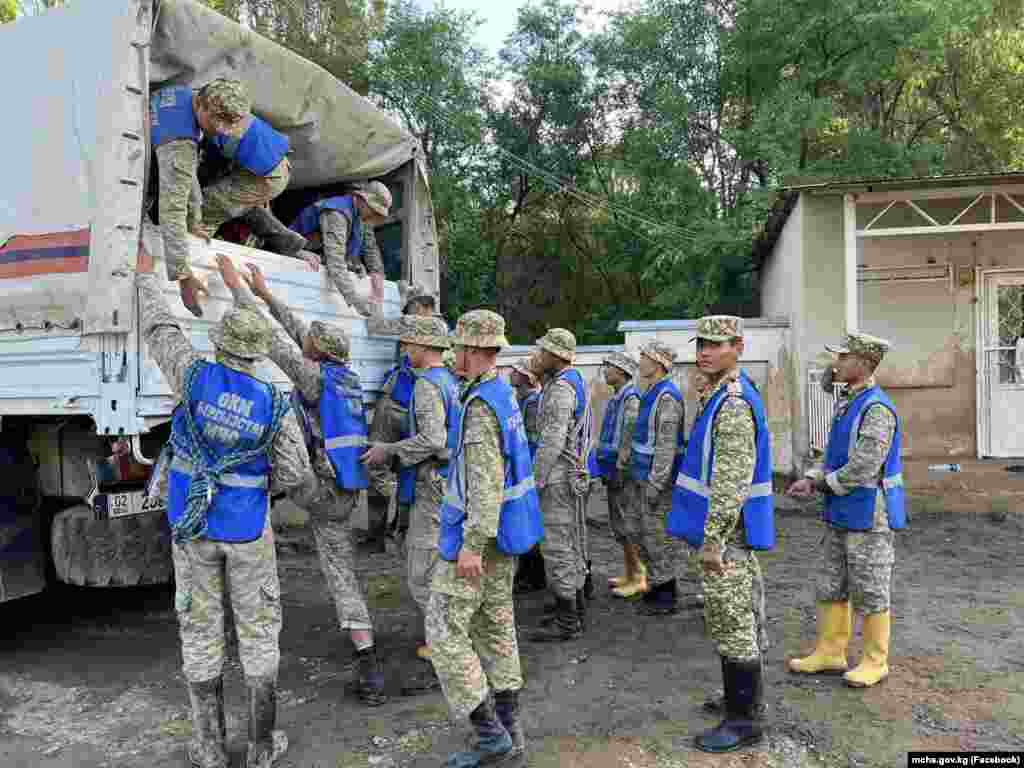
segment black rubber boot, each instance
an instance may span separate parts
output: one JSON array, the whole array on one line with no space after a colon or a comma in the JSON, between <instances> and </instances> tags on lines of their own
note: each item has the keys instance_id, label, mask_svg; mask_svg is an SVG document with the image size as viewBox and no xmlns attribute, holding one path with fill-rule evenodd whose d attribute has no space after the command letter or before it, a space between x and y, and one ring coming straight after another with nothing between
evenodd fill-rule
<instances>
[{"instance_id":1,"label":"black rubber boot","mask_svg":"<svg viewBox=\"0 0 1024 768\"><path fill-rule=\"evenodd\" d=\"M556 612L553 621L547 626L542 626L531 634L528 639L535 642L563 642L577 639L582 636L582 630L576 608L576 602L575 597L571 599L556 598L557 602Z\"/></svg>"},{"instance_id":2,"label":"black rubber boot","mask_svg":"<svg viewBox=\"0 0 1024 768\"><path fill-rule=\"evenodd\" d=\"M672 579L653 588L644 596L638 609L641 614L651 616L662 616L674 614L678 611L677 588L676 580Z\"/></svg>"},{"instance_id":3,"label":"black rubber boot","mask_svg":"<svg viewBox=\"0 0 1024 768\"><path fill-rule=\"evenodd\" d=\"M588 560L586 564L586 575L583 590L584 597L588 600L593 600L595 595L592 574L592 561Z\"/></svg>"},{"instance_id":4,"label":"black rubber boot","mask_svg":"<svg viewBox=\"0 0 1024 768\"><path fill-rule=\"evenodd\" d=\"M518 756L525 754L525 737L519 717L519 690L510 690L508 691L500 691L495 693L495 707L496 715L509 734L512 740L512 755Z\"/></svg>"},{"instance_id":5,"label":"black rubber boot","mask_svg":"<svg viewBox=\"0 0 1024 768\"><path fill-rule=\"evenodd\" d=\"M249 693L249 710L248 743L245 768L270 768L287 750L287 739L283 731L276 730L277 698L276 681L268 678L247 678Z\"/></svg>"},{"instance_id":6,"label":"black rubber boot","mask_svg":"<svg viewBox=\"0 0 1024 768\"><path fill-rule=\"evenodd\" d=\"M357 650L356 654L358 662L358 678L356 682L356 692L362 702L368 706L374 707L382 705L388 700L384 690L384 676L382 666L373 646L363 650Z\"/></svg>"},{"instance_id":7,"label":"black rubber boot","mask_svg":"<svg viewBox=\"0 0 1024 768\"><path fill-rule=\"evenodd\" d=\"M718 726L695 736L695 746L702 751L714 753L729 752L760 741L763 737L762 720L763 690L763 667L760 659L744 662L722 657L725 694L725 716Z\"/></svg>"},{"instance_id":8,"label":"black rubber boot","mask_svg":"<svg viewBox=\"0 0 1024 768\"><path fill-rule=\"evenodd\" d=\"M504 763L512 757L513 741L507 730L497 716L494 704L489 695L470 715L469 719L476 731L475 745L470 751L453 753L446 761L446 768L476 768L476 766L493 765Z\"/></svg>"},{"instance_id":9,"label":"black rubber boot","mask_svg":"<svg viewBox=\"0 0 1024 768\"><path fill-rule=\"evenodd\" d=\"M587 629L587 600L585 596L585 589L577 590L575 604L576 610L580 625L581 633L585 633Z\"/></svg>"},{"instance_id":10,"label":"black rubber boot","mask_svg":"<svg viewBox=\"0 0 1024 768\"><path fill-rule=\"evenodd\" d=\"M268 208L257 207L249 210L242 218L251 229L254 234L262 239L264 244L264 249L284 256L294 256L307 245L306 239L298 233L290 229L277 219Z\"/></svg>"},{"instance_id":11,"label":"black rubber boot","mask_svg":"<svg viewBox=\"0 0 1024 768\"><path fill-rule=\"evenodd\" d=\"M514 588L515 593L522 594L539 591L545 589L547 585L546 575L544 569L544 563L539 546L534 546L529 552L522 556L519 560Z\"/></svg>"},{"instance_id":12,"label":"black rubber boot","mask_svg":"<svg viewBox=\"0 0 1024 768\"><path fill-rule=\"evenodd\" d=\"M383 553L387 552L387 530L390 501L387 497L375 494L368 494L367 498L368 512L368 525L366 543L370 552Z\"/></svg>"},{"instance_id":13,"label":"black rubber boot","mask_svg":"<svg viewBox=\"0 0 1024 768\"><path fill-rule=\"evenodd\" d=\"M229 765L226 747L226 729L223 705L223 679L219 676L211 680L199 683L188 683L188 690L192 713L193 736L186 750L187 763L194 768L225 768Z\"/></svg>"}]
</instances>

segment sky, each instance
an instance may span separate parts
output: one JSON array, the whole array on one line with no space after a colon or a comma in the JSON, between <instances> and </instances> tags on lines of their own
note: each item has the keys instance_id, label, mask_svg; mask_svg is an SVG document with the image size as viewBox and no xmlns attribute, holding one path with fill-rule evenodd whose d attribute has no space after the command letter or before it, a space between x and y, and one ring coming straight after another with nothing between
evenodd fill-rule
<instances>
[{"instance_id":1,"label":"sky","mask_svg":"<svg viewBox=\"0 0 1024 768\"><path fill-rule=\"evenodd\" d=\"M519 7L526 4L526 0L418 0L425 9L443 4L446 8L473 11L485 21L477 33L477 39L494 56L502 46L506 37L514 30ZM585 18L588 24L600 29L603 25L602 11L615 11L628 4L625 0L590 0L586 4L592 8Z\"/></svg>"}]
</instances>

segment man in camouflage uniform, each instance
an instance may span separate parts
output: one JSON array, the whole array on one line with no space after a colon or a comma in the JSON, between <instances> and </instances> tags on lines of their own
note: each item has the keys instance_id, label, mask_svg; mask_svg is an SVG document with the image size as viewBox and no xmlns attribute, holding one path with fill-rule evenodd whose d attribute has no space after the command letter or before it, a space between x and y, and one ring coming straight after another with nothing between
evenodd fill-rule
<instances>
[{"instance_id":1,"label":"man in camouflage uniform","mask_svg":"<svg viewBox=\"0 0 1024 768\"><path fill-rule=\"evenodd\" d=\"M585 385L580 374L572 365L575 361L576 339L568 330L556 328L537 341L539 364L549 379L542 392L538 421L540 432L534 463L534 475L543 514L545 535L543 546L547 582L555 598L555 610L551 618L529 637L536 641L565 641L579 638L584 633L585 601L583 594L587 573L584 495L589 484L585 461L590 443L591 411Z\"/></svg>"},{"instance_id":2,"label":"man in camouflage uniform","mask_svg":"<svg viewBox=\"0 0 1024 768\"><path fill-rule=\"evenodd\" d=\"M193 737L186 753L190 764L199 768L228 768L223 700L222 673L225 655L224 604L230 602L250 698L248 768L267 768L288 748L284 732L276 730L276 685L280 654L278 641L282 618L280 591L272 526L265 521L262 536L248 543L230 543L202 537L172 546L176 586L175 604L179 620L184 674L187 681L192 712ZM135 276L139 295L140 332L153 358L176 395L182 397L193 364L204 359L192 347L163 296L161 284L152 272ZM219 366L253 377L256 363L267 354L272 333L269 323L260 313L236 304L210 332ZM310 464L302 434L293 412L284 416L269 455L271 488L284 491L300 486L310 476ZM154 482L166 488L168 465L162 461Z\"/></svg>"},{"instance_id":3,"label":"man in camouflage uniform","mask_svg":"<svg viewBox=\"0 0 1024 768\"><path fill-rule=\"evenodd\" d=\"M536 374L530 369L528 360L522 360L514 364L510 376L510 382L517 393L531 452L535 455L539 437L539 414L540 392L539 380ZM522 594L545 589L547 585L544 562L540 545L536 545L528 554L519 557L514 589L515 593Z\"/></svg>"},{"instance_id":4,"label":"man in camouflage uniform","mask_svg":"<svg viewBox=\"0 0 1024 768\"><path fill-rule=\"evenodd\" d=\"M672 513L690 517L691 543L700 547L705 603L705 626L721 657L725 693L721 724L696 736L696 746L705 752L728 752L762 738L763 654L766 647L763 581L753 547L768 548L764 540L774 538L771 502L771 452L763 405L755 386L737 365L744 347L742 318L731 316L707 316L697 321L697 366L707 380L698 400L698 410L685 460L681 464ZM754 479L769 478L762 488Z\"/></svg>"},{"instance_id":5,"label":"man in camouflage uniform","mask_svg":"<svg viewBox=\"0 0 1024 768\"><path fill-rule=\"evenodd\" d=\"M598 458L607 494L610 527L614 538L623 547L625 570L624 576L609 578L609 586L613 588L637 587L646 593L646 570L641 560L636 540L640 531L630 528L628 523L636 518L626 512L633 502L627 494L627 481L631 459L633 433L639 410L640 396L634 384L638 371L638 362L626 353L613 352L603 358L603 373L606 384L614 391L613 400L608 404L605 419L613 418L616 423L609 425L611 437L618 436L618 444L606 446L598 442ZM607 454L612 466L602 459ZM602 440L606 430L602 427Z\"/></svg>"},{"instance_id":6,"label":"man in camouflage uniform","mask_svg":"<svg viewBox=\"0 0 1024 768\"><path fill-rule=\"evenodd\" d=\"M228 285L238 303L257 306L253 294L264 302L288 336L275 332L271 337L268 356L288 377L301 397L300 407L304 408L314 475L288 495L294 504L308 511L324 575L335 606L340 629L349 632L359 663L356 690L362 701L371 707L385 703L383 670L374 645L373 625L363 589L356 575L352 520L360 492L339 487L335 469L327 455L320 406L325 384L320 362L347 365L350 348L348 335L338 327L315 320L309 327L272 294L258 266L250 263L248 281L252 294L235 274ZM225 272L235 272L230 266Z\"/></svg>"},{"instance_id":7,"label":"man in camouflage uniform","mask_svg":"<svg viewBox=\"0 0 1024 768\"><path fill-rule=\"evenodd\" d=\"M406 328L400 340L416 374L412 405L406 430L409 436L394 443L373 443L363 460L370 465L383 465L396 458L402 468L415 467L415 496L409 516L398 521L397 531L404 540L407 556L407 580L410 591L421 612L424 616L429 602L431 581L438 559L437 547L440 509L444 491L444 477L441 471L447 469L448 416L457 394L457 384L452 375L432 370L444 368L441 359L442 351L451 347L446 324L439 317L413 316L404 317ZM429 645L419 645L416 656L426 661L430 658Z\"/></svg>"},{"instance_id":8,"label":"man in camouflage uniform","mask_svg":"<svg viewBox=\"0 0 1024 768\"><path fill-rule=\"evenodd\" d=\"M787 493L806 498L816 491L825 494L824 572L818 588L817 642L814 652L808 657L789 660L789 670L799 673L838 673L847 670L847 647L852 634L852 606L864 613L864 657L856 668L844 673L845 682L852 687L869 687L888 677L891 583L894 561L893 530L905 527L900 450L900 429L893 404L876 385L873 373L890 347L888 341L864 333L848 333L844 345L826 348L837 355L834 370L835 381L846 385L835 411L824 463L809 471L806 478L793 484ZM831 392L833 378L827 375L823 384Z\"/></svg>"},{"instance_id":9,"label":"man in camouflage uniform","mask_svg":"<svg viewBox=\"0 0 1024 768\"><path fill-rule=\"evenodd\" d=\"M389 512L391 499L396 489L394 472L388 466L374 465L369 467L370 487L367 494L368 516L368 538L379 553L387 550ZM401 426L407 416L407 408L395 401L392 395L399 377L403 373L401 365L396 365L387 375L374 409L369 428L369 443L393 443L400 439ZM435 300L422 285L400 281L398 286L403 305L403 317L389 318L373 315L367 319L367 333L371 336L401 336L404 330L403 318L410 316L433 316L435 312ZM399 358L403 357L399 341Z\"/></svg>"},{"instance_id":10,"label":"man in camouflage uniform","mask_svg":"<svg viewBox=\"0 0 1024 768\"><path fill-rule=\"evenodd\" d=\"M435 571L426 622L428 643L433 650L432 660L454 718L468 717L478 733L474 751L452 754L447 764L451 768L462 768L497 763L525 752L525 742L518 716L518 694L523 685L517 642L512 589L516 560L500 551L496 542L505 490L506 460L502 446L503 428L490 404L480 397L468 399L476 388L497 378L496 362L499 349L508 345L503 317L490 311L476 310L460 317L452 341L456 348L458 374L465 380L461 399L468 404L463 415L460 467L464 472L464 517L461 524L462 545L454 562L441 558ZM450 485L458 481L459 471L453 468Z\"/></svg>"},{"instance_id":11,"label":"man in camouflage uniform","mask_svg":"<svg viewBox=\"0 0 1024 768\"><path fill-rule=\"evenodd\" d=\"M646 441L639 443L640 422L635 423L630 455L631 470L627 493L633 502L632 506L624 515L624 530L638 530L637 542L641 561L646 568L650 588L645 594L639 611L647 615L666 615L677 611L677 568L684 550L679 541L668 536L665 529L666 516L671 506L673 484L682 443L681 432L684 428L684 407L681 394L670 378L676 359L676 352L666 344L655 340L642 347L638 367L639 376L648 384L643 394L649 402L649 418L645 421ZM643 584L635 583L613 590L613 594L622 597L631 597L642 593ZM642 464L646 469L646 476L636 468Z\"/></svg>"},{"instance_id":12,"label":"man in camouflage uniform","mask_svg":"<svg viewBox=\"0 0 1024 768\"><path fill-rule=\"evenodd\" d=\"M291 226L293 230L302 231L314 249L322 249L324 262L330 279L349 305L364 316L379 315L383 300L384 266L374 230L387 219L392 203L392 194L382 182L374 181L348 195L328 198L317 202L302 212ZM370 276L371 294L369 300L357 292L350 272ZM348 243L354 230L362 238L357 259L350 256L357 250ZM320 257L304 251L303 256L314 270L319 270Z\"/></svg>"}]
</instances>

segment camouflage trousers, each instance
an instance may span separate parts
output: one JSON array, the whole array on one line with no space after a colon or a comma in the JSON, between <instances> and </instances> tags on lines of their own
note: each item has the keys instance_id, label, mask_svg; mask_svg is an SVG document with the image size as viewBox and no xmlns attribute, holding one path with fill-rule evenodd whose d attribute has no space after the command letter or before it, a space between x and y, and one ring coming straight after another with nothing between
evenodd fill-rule
<instances>
[{"instance_id":1,"label":"camouflage trousers","mask_svg":"<svg viewBox=\"0 0 1024 768\"><path fill-rule=\"evenodd\" d=\"M759 563L753 551L728 545L723 552L723 573L703 573L703 586L705 598L704 614L706 627L709 637L716 645L720 655L739 661L750 661L759 658L767 647L763 581Z\"/></svg>"},{"instance_id":2,"label":"camouflage trousers","mask_svg":"<svg viewBox=\"0 0 1024 768\"><path fill-rule=\"evenodd\" d=\"M355 567L355 547L352 528L352 516L358 500L358 492L341 490L332 478L310 475L306 482L290 493L289 499L309 513L322 570L335 606L340 630L372 630L372 622L363 588L358 579Z\"/></svg>"},{"instance_id":3,"label":"camouflage trousers","mask_svg":"<svg viewBox=\"0 0 1024 768\"><path fill-rule=\"evenodd\" d=\"M269 202L279 196L287 187L290 177L290 165L286 156L267 176L259 176L239 167L230 174L203 190L202 229L210 238L214 235L221 224L243 215L253 208L266 206Z\"/></svg>"},{"instance_id":4,"label":"camouflage trousers","mask_svg":"<svg viewBox=\"0 0 1024 768\"><path fill-rule=\"evenodd\" d=\"M890 607L892 578L894 563L893 534L891 530L853 531L826 526L824 541L824 570L817 592L817 600L822 601L851 601L854 608L868 614L888 611Z\"/></svg>"},{"instance_id":5,"label":"camouflage trousers","mask_svg":"<svg viewBox=\"0 0 1024 768\"><path fill-rule=\"evenodd\" d=\"M639 508L639 530L638 543L641 557L648 570L648 583L653 587L677 578L677 569L682 559L686 557L688 550L684 542L669 536L666 531L666 519L672 503L672 487L662 491L655 501L648 498L648 487L646 483L630 483L634 496L634 506Z\"/></svg>"},{"instance_id":6,"label":"camouflage trousers","mask_svg":"<svg viewBox=\"0 0 1024 768\"><path fill-rule=\"evenodd\" d=\"M279 636L282 624L282 607L272 526L268 522L261 537L253 542L237 543L213 541L203 538L180 545L174 543L172 553L176 584L175 606L178 618L185 678L192 683L208 681L221 675L225 657L224 598L228 597L234 618L241 664L247 678L260 677L276 678L280 659Z\"/></svg>"},{"instance_id":7,"label":"camouflage trousers","mask_svg":"<svg viewBox=\"0 0 1024 768\"><path fill-rule=\"evenodd\" d=\"M454 719L464 719L484 701L490 689L496 692L521 689L523 685L517 640L512 590L516 559L500 554L492 544L483 553L484 572L479 585L475 586L461 579L454 573L455 563L440 560L434 584L444 591L432 590L426 618L426 639L432 650L432 662Z\"/></svg>"},{"instance_id":8,"label":"camouflage trousers","mask_svg":"<svg viewBox=\"0 0 1024 768\"><path fill-rule=\"evenodd\" d=\"M443 495L441 479L432 468L427 472L421 470L417 477L415 497L410 516L409 530L406 538L407 560L407 581L410 592L424 617L429 605L432 579L439 559L438 543L440 520L439 516Z\"/></svg>"},{"instance_id":9,"label":"camouflage trousers","mask_svg":"<svg viewBox=\"0 0 1024 768\"><path fill-rule=\"evenodd\" d=\"M546 485L539 493L544 525L544 537L541 547L543 553L548 586L556 597L575 600L576 591L583 588L586 576L585 543L583 539L585 531L580 524L578 505L580 501L567 482Z\"/></svg>"},{"instance_id":10,"label":"camouflage trousers","mask_svg":"<svg viewBox=\"0 0 1024 768\"><path fill-rule=\"evenodd\" d=\"M177 140L165 143L156 149L159 183L158 213L164 245L165 263L168 279L173 282L190 275L189 260L188 232L202 219L202 203L197 176L198 157L196 143L190 140Z\"/></svg>"},{"instance_id":11,"label":"camouflage trousers","mask_svg":"<svg viewBox=\"0 0 1024 768\"><path fill-rule=\"evenodd\" d=\"M631 489L630 484L621 484L616 486L607 485L607 499L610 529L615 540L620 544L624 544L636 541L638 534L638 521L635 516L629 514L629 508L633 502L629 493Z\"/></svg>"}]
</instances>

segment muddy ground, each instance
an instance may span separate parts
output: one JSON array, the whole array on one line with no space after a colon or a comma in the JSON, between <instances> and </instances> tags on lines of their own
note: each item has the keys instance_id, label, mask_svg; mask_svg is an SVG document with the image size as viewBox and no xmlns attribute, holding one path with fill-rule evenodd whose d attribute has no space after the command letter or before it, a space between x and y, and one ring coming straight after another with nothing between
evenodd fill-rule
<instances>
[{"instance_id":1,"label":"muddy ground","mask_svg":"<svg viewBox=\"0 0 1024 768\"><path fill-rule=\"evenodd\" d=\"M592 608L592 628L585 640L554 646L521 644L527 684L523 699L531 766L581 768L832 766L904 766L907 750L1024 750L1024 547L1024 509L997 523L984 510L974 515L949 515L938 498L914 504L911 531L898 538L891 679L867 692L846 689L839 678L799 678L784 672L784 659L807 648L813 639L813 585L818 568L821 531L813 509L780 511L778 550L762 558L768 586L770 735L760 747L715 759L692 750L689 735L716 722L699 705L720 685L718 661L694 610L667 618L638 617L634 605L609 597L604 578L619 569L619 556L596 503L591 545L600 587ZM170 589L110 591L65 588L0 606L0 766L42 768L182 765L182 744L190 732ZM334 628L332 611L306 529L288 529L278 538L286 623L282 637L280 721L294 745L281 765L296 768L417 768L436 765L466 737L464 727L451 725L440 693L405 699L397 695L401 682L422 664L412 657L417 620L410 600L400 587L400 569L389 555L363 555L361 562L377 618L379 642L395 697L383 707L365 710L345 689L354 672L350 644ZM244 749L245 710L242 671L234 660L226 671L228 726L236 766ZM518 601L521 626L538 619L544 597L537 593ZM861 644L856 640L850 656L858 658Z\"/></svg>"}]
</instances>

